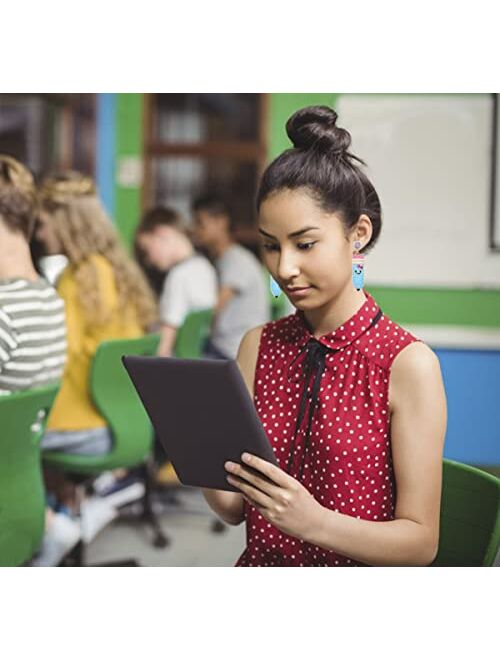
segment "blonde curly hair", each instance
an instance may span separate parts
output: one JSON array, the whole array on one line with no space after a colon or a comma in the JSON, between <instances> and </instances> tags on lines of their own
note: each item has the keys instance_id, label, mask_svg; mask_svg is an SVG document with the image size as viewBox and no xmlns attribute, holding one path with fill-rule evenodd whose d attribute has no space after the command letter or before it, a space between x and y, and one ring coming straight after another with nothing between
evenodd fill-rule
<instances>
[{"instance_id":1,"label":"blonde curly hair","mask_svg":"<svg viewBox=\"0 0 500 660\"><path fill-rule=\"evenodd\" d=\"M27 168L11 156L4 154L0 154L0 215L3 221L11 231L21 232L26 240L30 240L33 230L37 208L37 200L36 189L33 176Z\"/></svg>"},{"instance_id":2,"label":"blonde curly hair","mask_svg":"<svg viewBox=\"0 0 500 660\"><path fill-rule=\"evenodd\" d=\"M156 301L147 281L139 267L127 254L121 243L118 235L99 201L93 180L77 172L68 172L61 175L46 177L39 187L40 206L49 213L51 227L73 271L79 290L80 301L87 317L91 322L99 324L106 323L111 313L106 307L99 288L97 270L91 258L94 255L102 255L109 263L113 269L118 296L120 313L125 316L134 313L144 329L148 330L157 320L158 314Z\"/></svg>"}]
</instances>

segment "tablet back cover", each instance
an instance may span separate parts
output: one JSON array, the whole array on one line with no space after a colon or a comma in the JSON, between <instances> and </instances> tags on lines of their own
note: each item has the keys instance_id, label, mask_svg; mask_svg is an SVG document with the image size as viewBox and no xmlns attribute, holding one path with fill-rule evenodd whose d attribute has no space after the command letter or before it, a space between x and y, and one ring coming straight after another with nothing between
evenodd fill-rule
<instances>
[{"instance_id":1,"label":"tablet back cover","mask_svg":"<svg viewBox=\"0 0 500 660\"><path fill-rule=\"evenodd\" d=\"M276 459L237 364L235 360L188 359L134 356L124 356L122 360L138 392L158 436L182 483L191 486L237 491L226 479L225 461L241 462L241 455L245 450L277 465Z\"/></svg>"}]
</instances>

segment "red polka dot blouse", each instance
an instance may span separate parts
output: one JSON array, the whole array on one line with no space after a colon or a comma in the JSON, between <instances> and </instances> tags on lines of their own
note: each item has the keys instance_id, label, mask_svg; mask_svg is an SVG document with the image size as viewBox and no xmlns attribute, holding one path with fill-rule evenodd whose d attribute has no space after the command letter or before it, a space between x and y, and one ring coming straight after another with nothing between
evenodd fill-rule
<instances>
[{"instance_id":1,"label":"red polka dot blouse","mask_svg":"<svg viewBox=\"0 0 500 660\"><path fill-rule=\"evenodd\" d=\"M411 342L421 341L385 316L371 295L365 291L366 302L354 315L333 332L316 339L310 329L302 311L266 324L262 329L254 382L254 403L281 468L299 480L323 506L346 515L373 521L386 521L394 518L395 484L391 456L388 387L390 368L397 354ZM360 566L359 562L285 534L271 524L245 501L247 547L235 566Z\"/></svg>"}]
</instances>

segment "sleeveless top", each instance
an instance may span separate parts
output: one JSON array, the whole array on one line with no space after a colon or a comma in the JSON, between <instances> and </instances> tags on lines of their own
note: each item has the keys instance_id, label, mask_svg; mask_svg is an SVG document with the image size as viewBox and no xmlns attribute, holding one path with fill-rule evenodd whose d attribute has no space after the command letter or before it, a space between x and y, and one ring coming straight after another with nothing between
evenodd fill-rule
<instances>
[{"instance_id":1,"label":"sleeveless top","mask_svg":"<svg viewBox=\"0 0 500 660\"><path fill-rule=\"evenodd\" d=\"M420 340L384 315L372 296L364 291L366 299L361 308L338 328L316 340L302 311L263 325L254 379L254 403L280 467L302 483L322 506L349 516L372 521L386 521L394 519L396 492L391 452L388 390L390 369L394 359L408 344ZM363 566L358 562L286 534L271 524L244 500L247 546L235 566Z\"/></svg>"}]
</instances>

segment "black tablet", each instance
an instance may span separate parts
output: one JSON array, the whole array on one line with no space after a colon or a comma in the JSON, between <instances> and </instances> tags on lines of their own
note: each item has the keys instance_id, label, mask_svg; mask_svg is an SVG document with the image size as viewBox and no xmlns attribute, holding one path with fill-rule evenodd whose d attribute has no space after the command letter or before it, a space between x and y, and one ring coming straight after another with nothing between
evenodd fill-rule
<instances>
[{"instance_id":1,"label":"black tablet","mask_svg":"<svg viewBox=\"0 0 500 660\"><path fill-rule=\"evenodd\" d=\"M123 356L122 361L136 389L157 434L181 482L185 485L234 491L239 490L227 482L228 473L223 466L227 460L241 463L241 454L246 451L277 465L276 459L239 368L236 360L197 359L133 356Z\"/></svg>"}]
</instances>

